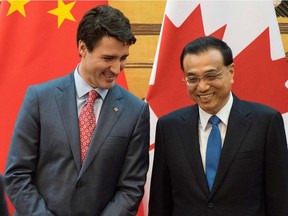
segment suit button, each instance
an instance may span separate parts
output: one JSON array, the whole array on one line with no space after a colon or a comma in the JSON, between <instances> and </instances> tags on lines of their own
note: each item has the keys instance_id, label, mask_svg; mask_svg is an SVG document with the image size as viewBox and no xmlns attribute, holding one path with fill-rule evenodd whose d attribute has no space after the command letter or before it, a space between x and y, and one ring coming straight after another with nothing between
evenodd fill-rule
<instances>
[{"instance_id":1,"label":"suit button","mask_svg":"<svg viewBox=\"0 0 288 216\"><path fill-rule=\"evenodd\" d=\"M210 202L209 204L208 202L208 208L210 208L210 209L214 207L214 204Z\"/></svg>"}]
</instances>

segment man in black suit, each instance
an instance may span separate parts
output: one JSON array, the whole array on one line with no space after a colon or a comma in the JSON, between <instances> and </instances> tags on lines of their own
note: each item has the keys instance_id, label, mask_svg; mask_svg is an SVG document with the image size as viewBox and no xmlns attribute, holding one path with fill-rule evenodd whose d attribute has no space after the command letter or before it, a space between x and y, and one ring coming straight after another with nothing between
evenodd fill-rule
<instances>
[{"instance_id":1,"label":"man in black suit","mask_svg":"<svg viewBox=\"0 0 288 216\"><path fill-rule=\"evenodd\" d=\"M9 216L8 209L7 210L7 205L5 197L4 188L4 183L3 179L4 180L2 175L0 175L0 216Z\"/></svg>"},{"instance_id":2,"label":"man in black suit","mask_svg":"<svg viewBox=\"0 0 288 216\"><path fill-rule=\"evenodd\" d=\"M261 104L240 100L231 91L234 80L234 66L232 52L225 42L212 37L202 37L191 42L184 47L180 60L184 76L183 80L187 85L188 94L196 104L175 111L163 117L159 118L156 131L155 152L152 175L149 208L149 216L288 216L288 159L287 144L282 116L278 111ZM219 124L210 123L210 116L219 120ZM210 131L214 136L212 146L210 146ZM217 154L216 142L217 138L219 146ZM215 151L210 151L213 146Z\"/></svg>"}]
</instances>

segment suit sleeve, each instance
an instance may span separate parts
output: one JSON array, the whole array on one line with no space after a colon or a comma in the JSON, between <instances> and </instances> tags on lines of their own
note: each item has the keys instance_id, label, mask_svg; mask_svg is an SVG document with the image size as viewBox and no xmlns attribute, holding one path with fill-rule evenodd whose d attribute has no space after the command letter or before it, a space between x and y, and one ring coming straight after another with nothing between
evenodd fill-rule
<instances>
[{"instance_id":1,"label":"suit sleeve","mask_svg":"<svg viewBox=\"0 0 288 216\"><path fill-rule=\"evenodd\" d=\"M276 113L271 120L270 126L268 130L267 137L266 149L265 172L265 202L266 206L267 216L288 216L288 207L287 203L288 199L288 159L287 144L284 127L283 121L282 117L280 113Z\"/></svg>"},{"instance_id":2,"label":"suit sleeve","mask_svg":"<svg viewBox=\"0 0 288 216\"><path fill-rule=\"evenodd\" d=\"M152 174L150 190L149 209L149 216L167 216L172 215L173 209L173 204L172 200L171 187L169 175L169 171L166 163L165 146L165 132L161 126L161 122L158 121L156 129L155 149L154 154L154 158Z\"/></svg>"},{"instance_id":3,"label":"suit sleeve","mask_svg":"<svg viewBox=\"0 0 288 216\"><path fill-rule=\"evenodd\" d=\"M5 181L7 194L16 210L19 215L33 215L50 216L54 215L47 209L45 202L37 190L37 189L33 183L33 176L35 173L39 157L40 129L38 105L39 107L36 91L30 86L27 91L21 108L16 123L12 138L5 173Z\"/></svg>"},{"instance_id":4,"label":"suit sleeve","mask_svg":"<svg viewBox=\"0 0 288 216\"><path fill-rule=\"evenodd\" d=\"M118 188L113 199L107 206L102 213L101 216L131 216L136 214L144 193L144 187L146 180L146 174L148 170L149 162L149 154L150 132L150 124L149 119L150 117L148 104L144 102L138 117L138 119L131 138L128 147L126 155L124 162L118 182Z\"/></svg>"}]
</instances>

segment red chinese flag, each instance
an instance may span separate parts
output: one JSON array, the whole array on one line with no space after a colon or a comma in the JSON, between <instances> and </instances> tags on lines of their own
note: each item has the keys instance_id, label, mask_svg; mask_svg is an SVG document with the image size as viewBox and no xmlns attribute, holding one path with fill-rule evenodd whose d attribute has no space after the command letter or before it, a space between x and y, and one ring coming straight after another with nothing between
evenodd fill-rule
<instances>
[{"instance_id":1,"label":"red chinese flag","mask_svg":"<svg viewBox=\"0 0 288 216\"><path fill-rule=\"evenodd\" d=\"M186 85L182 81L183 73L180 67L180 57L182 50L187 43L196 38L210 35L224 40L231 48L234 54L235 70L233 92L239 97L244 100L248 100L262 103L273 107L282 113L288 134L288 64L286 60L280 34L274 7L272 1L183 1L167 0L163 22L148 91L146 99L150 105L151 117L151 136L150 157L153 158L154 152L155 130L157 119L163 115L176 109L195 103L188 97ZM149 193L145 193L145 197L144 210L146 215L149 197ZM151 166L148 175L148 180L145 191L149 191L150 183ZM154 163L151 158L150 164Z\"/></svg>"},{"instance_id":2,"label":"red chinese flag","mask_svg":"<svg viewBox=\"0 0 288 216\"><path fill-rule=\"evenodd\" d=\"M23 99L26 88L30 85L39 83L68 74L74 70L80 61L77 50L76 35L77 26L84 13L90 9L100 4L107 4L109 1L67 1L57 0L44 1L22 0L9 0L0 2L0 66L1 70L0 77L0 92L1 96L0 117L1 121L0 126L0 174L4 173L9 146L16 118ZM124 73L121 74L116 81L126 89L127 85ZM9 204L11 213L13 207Z\"/></svg>"}]
</instances>

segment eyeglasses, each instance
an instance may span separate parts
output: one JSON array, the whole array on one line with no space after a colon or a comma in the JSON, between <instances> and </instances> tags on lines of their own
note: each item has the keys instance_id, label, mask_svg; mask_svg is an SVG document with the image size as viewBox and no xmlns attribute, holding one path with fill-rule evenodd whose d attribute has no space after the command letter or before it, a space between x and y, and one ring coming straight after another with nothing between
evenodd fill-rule
<instances>
[{"instance_id":1,"label":"eyeglasses","mask_svg":"<svg viewBox=\"0 0 288 216\"><path fill-rule=\"evenodd\" d=\"M228 66L224 66L223 69L218 72L208 72L206 73L202 76L196 76L194 75L188 76L182 79L182 81L184 81L188 87L195 87L199 83L201 79L206 82L212 82L216 80L217 79L221 78L223 70Z\"/></svg>"}]
</instances>

